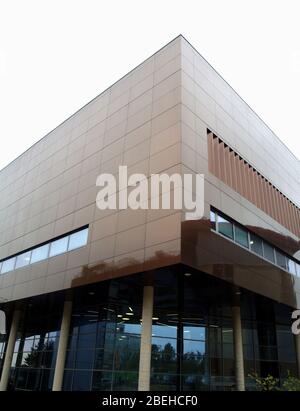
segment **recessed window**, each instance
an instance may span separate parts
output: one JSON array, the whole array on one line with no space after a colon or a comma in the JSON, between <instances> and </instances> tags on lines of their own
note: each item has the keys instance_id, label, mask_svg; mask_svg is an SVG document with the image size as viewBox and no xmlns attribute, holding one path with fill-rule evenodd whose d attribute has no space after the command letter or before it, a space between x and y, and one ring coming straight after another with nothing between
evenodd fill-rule
<instances>
[{"instance_id":1,"label":"recessed window","mask_svg":"<svg viewBox=\"0 0 300 411\"><path fill-rule=\"evenodd\" d=\"M286 256L278 250L275 250L276 257L276 261L277 265L286 270L287 269Z\"/></svg>"},{"instance_id":2,"label":"recessed window","mask_svg":"<svg viewBox=\"0 0 300 411\"><path fill-rule=\"evenodd\" d=\"M16 262L15 269L23 267L29 264L30 262L31 251L30 251L23 253L17 256L16 258Z\"/></svg>"},{"instance_id":3,"label":"recessed window","mask_svg":"<svg viewBox=\"0 0 300 411\"><path fill-rule=\"evenodd\" d=\"M248 239L248 232L244 229L238 226L236 226L234 227L235 231L235 242L239 243L238 244L243 246L249 248Z\"/></svg>"},{"instance_id":4,"label":"recessed window","mask_svg":"<svg viewBox=\"0 0 300 411\"><path fill-rule=\"evenodd\" d=\"M300 277L300 264L291 258L285 253L280 251L257 235L250 232L239 224L232 221L229 217L228 219L222 215L217 211L211 209L210 216L211 223L214 228L218 232L229 238L234 240L234 242L244 247L249 248L255 253L263 257L267 260L277 265L292 274Z\"/></svg>"},{"instance_id":5,"label":"recessed window","mask_svg":"<svg viewBox=\"0 0 300 411\"><path fill-rule=\"evenodd\" d=\"M48 244L41 246L33 250L32 249L31 263L39 262L40 261L44 260L49 257L48 256L49 248L49 244Z\"/></svg>"},{"instance_id":6,"label":"recessed window","mask_svg":"<svg viewBox=\"0 0 300 411\"><path fill-rule=\"evenodd\" d=\"M233 224L229 221L222 217L218 215L218 231L222 234L229 238L233 239Z\"/></svg>"},{"instance_id":7,"label":"recessed window","mask_svg":"<svg viewBox=\"0 0 300 411\"><path fill-rule=\"evenodd\" d=\"M216 214L212 209L210 212L210 218L212 230L213 228L215 231L216 227Z\"/></svg>"},{"instance_id":8,"label":"recessed window","mask_svg":"<svg viewBox=\"0 0 300 411\"><path fill-rule=\"evenodd\" d=\"M69 251L83 246L87 244L88 233L88 229L87 228L83 230L82 230L70 235L68 249Z\"/></svg>"},{"instance_id":9,"label":"recessed window","mask_svg":"<svg viewBox=\"0 0 300 411\"><path fill-rule=\"evenodd\" d=\"M263 242L264 257L268 260L274 263L275 263L275 252L274 247L265 242Z\"/></svg>"},{"instance_id":10,"label":"recessed window","mask_svg":"<svg viewBox=\"0 0 300 411\"><path fill-rule=\"evenodd\" d=\"M256 234L250 233L250 247L253 252L262 256L263 255L262 240L262 239L255 235Z\"/></svg>"},{"instance_id":11,"label":"recessed window","mask_svg":"<svg viewBox=\"0 0 300 411\"><path fill-rule=\"evenodd\" d=\"M288 260L288 270L291 274L296 275L297 275L296 268L296 264L293 260L289 259Z\"/></svg>"},{"instance_id":12,"label":"recessed window","mask_svg":"<svg viewBox=\"0 0 300 411\"><path fill-rule=\"evenodd\" d=\"M66 252L68 247L68 237L64 237L60 239L52 242L50 248L49 258L50 257L55 256Z\"/></svg>"},{"instance_id":13,"label":"recessed window","mask_svg":"<svg viewBox=\"0 0 300 411\"><path fill-rule=\"evenodd\" d=\"M7 260L3 261L1 269L1 274L14 270L15 262L16 258L14 257Z\"/></svg>"}]
</instances>

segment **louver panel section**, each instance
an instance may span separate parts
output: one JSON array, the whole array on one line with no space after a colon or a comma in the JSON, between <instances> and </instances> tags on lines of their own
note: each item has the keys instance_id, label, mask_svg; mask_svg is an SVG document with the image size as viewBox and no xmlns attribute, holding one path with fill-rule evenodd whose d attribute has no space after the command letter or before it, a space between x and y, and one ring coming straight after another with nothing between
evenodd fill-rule
<instances>
[{"instance_id":1,"label":"louver panel section","mask_svg":"<svg viewBox=\"0 0 300 411\"><path fill-rule=\"evenodd\" d=\"M230 147L214 134L208 130L208 143L209 171L222 181L240 194L296 235L300 238L300 209L293 203L271 183Z\"/></svg>"}]
</instances>

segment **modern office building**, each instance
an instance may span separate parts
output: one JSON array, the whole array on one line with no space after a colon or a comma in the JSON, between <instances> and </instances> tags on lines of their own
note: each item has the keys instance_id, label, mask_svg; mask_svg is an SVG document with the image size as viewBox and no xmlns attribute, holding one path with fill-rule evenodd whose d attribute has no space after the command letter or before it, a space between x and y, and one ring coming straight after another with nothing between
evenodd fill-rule
<instances>
[{"instance_id":1,"label":"modern office building","mask_svg":"<svg viewBox=\"0 0 300 411\"><path fill-rule=\"evenodd\" d=\"M7 333L0 336L1 390L242 390L254 388L251 372L263 376L270 374L282 380L288 371L294 375L300 372L300 339L291 332L291 312L300 306L300 165L298 160L226 82L181 35L172 41L106 90L30 148L0 172L0 309L5 312ZM119 165L128 165L128 174L141 173L148 177L153 173L205 174L204 217L187 221L185 211L172 207L168 209L99 209L96 204L98 174L106 173L117 174ZM177 188L172 186L168 189L173 195Z\"/></svg>"}]
</instances>

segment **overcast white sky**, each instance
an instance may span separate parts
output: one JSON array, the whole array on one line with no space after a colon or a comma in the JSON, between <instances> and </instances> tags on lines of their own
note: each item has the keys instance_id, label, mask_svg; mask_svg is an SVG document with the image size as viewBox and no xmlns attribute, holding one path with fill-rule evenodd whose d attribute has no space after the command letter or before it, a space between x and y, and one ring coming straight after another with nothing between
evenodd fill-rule
<instances>
[{"instance_id":1,"label":"overcast white sky","mask_svg":"<svg viewBox=\"0 0 300 411\"><path fill-rule=\"evenodd\" d=\"M300 109L300 0L183 0L83 0L22 0L0 0L0 134L1 138L0 169L78 109L181 32L259 115L299 159L300 155L300 135L299 131Z\"/></svg>"}]
</instances>

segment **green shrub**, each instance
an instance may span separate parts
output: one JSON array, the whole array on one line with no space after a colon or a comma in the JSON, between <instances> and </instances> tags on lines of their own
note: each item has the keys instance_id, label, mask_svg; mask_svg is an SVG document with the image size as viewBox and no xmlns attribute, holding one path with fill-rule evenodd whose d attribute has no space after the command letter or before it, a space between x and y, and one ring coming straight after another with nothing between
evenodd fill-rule
<instances>
[{"instance_id":1,"label":"green shrub","mask_svg":"<svg viewBox=\"0 0 300 411\"><path fill-rule=\"evenodd\" d=\"M300 391L300 379L295 377L291 375L289 371L288 372L287 378L284 381L282 385L282 391Z\"/></svg>"},{"instance_id":2,"label":"green shrub","mask_svg":"<svg viewBox=\"0 0 300 411\"><path fill-rule=\"evenodd\" d=\"M257 390L262 391L278 391L279 389L279 379L276 378L270 375L266 377L259 377L257 373L253 373L255 374L249 374L249 377L255 380Z\"/></svg>"},{"instance_id":3,"label":"green shrub","mask_svg":"<svg viewBox=\"0 0 300 411\"><path fill-rule=\"evenodd\" d=\"M269 375L266 377L260 377L257 373L249 374L249 377L255 381L256 387L258 391L300 391L300 379L295 377L291 375L288 370L287 377L283 381L281 385L280 384L279 379Z\"/></svg>"}]
</instances>

